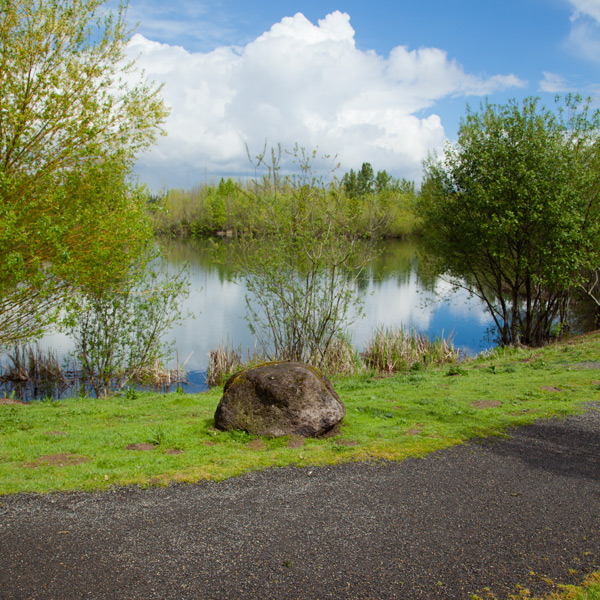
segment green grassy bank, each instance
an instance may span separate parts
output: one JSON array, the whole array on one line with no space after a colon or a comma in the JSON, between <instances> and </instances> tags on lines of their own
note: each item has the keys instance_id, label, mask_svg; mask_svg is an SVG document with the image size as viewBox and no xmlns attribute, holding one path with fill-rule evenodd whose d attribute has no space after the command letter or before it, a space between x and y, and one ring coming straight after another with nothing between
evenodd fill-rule
<instances>
[{"instance_id":1,"label":"green grassy bank","mask_svg":"<svg viewBox=\"0 0 600 600\"><path fill-rule=\"evenodd\" d=\"M421 455L477 437L499 434L508 427L529 423L540 417L559 416L583 410L585 401L600 401L600 331L539 350L511 349L455 366L413 371L388 378L365 376L334 379L334 384L348 411L339 435L323 439L260 439L242 432L217 432L213 427L213 416L221 394L220 387L197 395L139 393L136 397L116 396L105 399L76 399L20 405L0 404L0 494L83 489L96 490L115 485L152 485L180 481L219 480L255 469L293 464L300 467L338 463L353 460L386 459L397 460Z\"/></svg>"}]
</instances>

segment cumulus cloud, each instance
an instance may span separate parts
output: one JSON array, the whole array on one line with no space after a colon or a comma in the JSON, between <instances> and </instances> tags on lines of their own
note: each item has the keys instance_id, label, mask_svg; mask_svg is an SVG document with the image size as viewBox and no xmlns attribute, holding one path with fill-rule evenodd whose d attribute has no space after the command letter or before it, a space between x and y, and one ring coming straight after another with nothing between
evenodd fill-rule
<instances>
[{"instance_id":1,"label":"cumulus cloud","mask_svg":"<svg viewBox=\"0 0 600 600\"><path fill-rule=\"evenodd\" d=\"M387 57L356 48L349 15L335 11L314 25L300 13L286 18L245 46L221 46L210 52L190 52L179 46L158 43L138 34L132 38L128 51L151 79L164 83L163 95L172 112L166 124L168 137L161 139L157 147L141 159L138 169L142 177L154 187L194 184L206 174L240 175L249 172L246 144L253 153L261 150L265 140L289 149L295 144L337 155L344 169L357 168L365 160L400 177L419 178L422 160L430 149L442 147L445 137L442 122L433 109L436 102L445 97L476 95L480 96L523 84L515 75L478 76L468 73L442 50L434 48L409 49L402 46L394 48Z\"/></svg>"}]
</instances>

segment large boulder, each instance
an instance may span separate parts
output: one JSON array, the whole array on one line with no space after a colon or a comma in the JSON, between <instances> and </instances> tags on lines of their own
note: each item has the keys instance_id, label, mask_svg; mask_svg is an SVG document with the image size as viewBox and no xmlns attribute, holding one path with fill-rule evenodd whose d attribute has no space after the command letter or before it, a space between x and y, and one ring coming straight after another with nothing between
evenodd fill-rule
<instances>
[{"instance_id":1,"label":"large boulder","mask_svg":"<svg viewBox=\"0 0 600 600\"><path fill-rule=\"evenodd\" d=\"M215 426L222 430L243 430L256 435L275 437L290 435L296 435L306 437L315 437L325 434L341 421L345 414L345 407L327 378L312 366L297 362L274 362L241 371L230 378L224 386L224 394L215 412Z\"/></svg>"}]
</instances>

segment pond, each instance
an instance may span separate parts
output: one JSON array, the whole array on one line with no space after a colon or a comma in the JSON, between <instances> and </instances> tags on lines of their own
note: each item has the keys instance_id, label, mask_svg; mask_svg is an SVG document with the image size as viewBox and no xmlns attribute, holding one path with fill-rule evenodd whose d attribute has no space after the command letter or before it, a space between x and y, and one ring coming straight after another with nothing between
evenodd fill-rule
<instances>
[{"instance_id":1,"label":"pond","mask_svg":"<svg viewBox=\"0 0 600 600\"><path fill-rule=\"evenodd\" d=\"M431 338L451 336L455 347L472 356L494 345L488 333L493 322L479 300L471 297L464 291L453 292L448 284L440 277L433 277L421 269L415 242L388 241L381 247L381 253L361 278L360 289L364 303L364 317L353 323L348 332L355 347L361 351L377 327L403 326L423 331ZM166 250L167 261L174 269L188 262L190 267L191 292L183 308L192 315L172 330L169 338L175 342L178 363L188 371L188 384L183 388L187 391L198 391L206 389L205 378L209 352L222 343L245 349L255 347L255 340L245 320L247 290L242 282L237 283L231 280L231 269L225 260L215 260L214 242L196 241L176 241L167 243ZM66 357L73 347L71 341L65 334L48 334L40 343L41 347L55 349L61 357Z\"/></svg>"},{"instance_id":2,"label":"pond","mask_svg":"<svg viewBox=\"0 0 600 600\"><path fill-rule=\"evenodd\" d=\"M489 333L492 321L479 300L471 297L464 291L453 292L447 283L422 271L420 267L415 242L387 241L382 248L381 254L366 272L361 282L361 292L364 304L364 317L354 322L349 331L353 344L361 351L378 326L402 326L423 331L431 338L452 336L454 345L471 356L493 346ZM188 360L186 367L190 372L189 380L196 385L202 379L208 363L208 352L224 342L237 347L254 349L255 341L245 320L247 291L243 284L231 281L231 270L224 261L215 262L205 243L176 242L169 246L167 253L170 263L175 266L188 262L191 270L191 293L185 307L195 316L173 330L172 335L176 342L180 362Z\"/></svg>"}]
</instances>

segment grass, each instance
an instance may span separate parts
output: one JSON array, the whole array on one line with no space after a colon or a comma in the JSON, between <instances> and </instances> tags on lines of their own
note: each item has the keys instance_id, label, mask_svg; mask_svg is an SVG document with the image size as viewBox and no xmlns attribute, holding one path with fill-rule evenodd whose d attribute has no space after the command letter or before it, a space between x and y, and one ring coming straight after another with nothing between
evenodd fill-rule
<instances>
[{"instance_id":1,"label":"grass","mask_svg":"<svg viewBox=\"0 0 600 600\"><path fill-rule=\"evenodd\" d=\"M600 570L586 577L580 586L555 584L557 589L549 594L542 597L532 595L530 591L525 587L520 587L515 593L508 596L508 600L600 600ZM487 590L483 596L477 595L470 596L471 600L497 600L496 596ZM554 584L553 582L548 582Z\"/></svg>"},{"instance_id":2,"label":"grass","mask_svg":"<svg viewBox=\"0 0 600 600\"><path fill-rule=\"evenodd\" d=\"M213 429L213 416L221 394L220 388L197 395L144 393L115 396L105 399L73 399L24 405L0 405L0 494L84 489L97 490L116 485L163 485L173 481L222 480L251 470L290 465L302 466L332 464L353 460L400 459L419 456L477 437L501 434L507 427L529 423L540 417L561 416L583 410L585 401L600 400L600 377L596 360L600 355L600 332L538 351L506 350L456 366L433 367L380 379L367 375L335 378L334 385L347 409L340 435L325 439L290 440L286 438L262 439L262 444L246 432L221 432Z\"/></svg>"},{"instance_id":3,"label":"grass","mask_svg":"<svg viewBox=\"0 0 600 600\"><path fill-rule=\"evenodd\" d=\"M365 363L379 372L392 373L430 365L439 365L457 362L459 357L459 352L454 349L451 338L430 340L425 333L401 328L390 329L381 328L376 331L372 339L368 342L364 355Z\"/></svg>"},{"instance_id":4,"label":"grass","mask_svg":"<svg viewBox=\"0 0 600 600\"><path fill-rule=\"evenodd\" d=\"M101 490L116 485L163 485L176 481L220 480L252 470L289 465L306 466L332 464L353 460L400 459L419 456L481 436L502 435L507 427L526 424L543 417L563 416L585 410L586 402L600 400L600 331L539 350L501 349L472 361L417 370L378 379L368 374L334 379L334 385L346 405L347 412L340 435L325 439L258 439L244 432L217 432L213 427L213 416L221 394L220 388L198 395L145 393L125 394L105 399L82 399L36 402L27 405L0 403L0 494L70 490ZM513 600L600 600L600 571L589 576L581 586L554 585L556 591L543 598L534 597L524 586L509 597ZM479 600L495 600L495 596L483 593Z\"/></svg>"}]
</instances>

